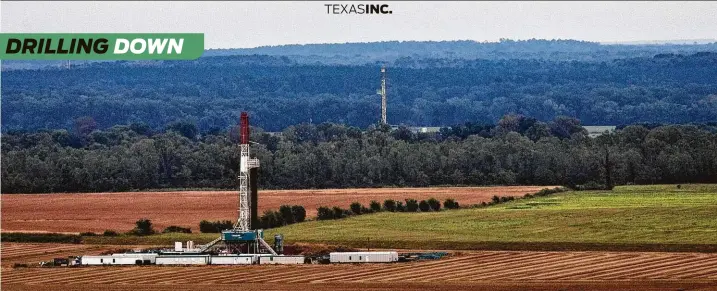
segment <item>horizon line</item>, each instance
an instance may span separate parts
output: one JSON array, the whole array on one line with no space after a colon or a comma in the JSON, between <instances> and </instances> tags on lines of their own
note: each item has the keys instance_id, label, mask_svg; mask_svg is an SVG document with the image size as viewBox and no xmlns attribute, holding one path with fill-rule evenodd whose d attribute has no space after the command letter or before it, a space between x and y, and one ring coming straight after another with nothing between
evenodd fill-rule
<instances>
[{"instance_id":1,"label":"horizon line","mask_svg":"<svg viewBox=\"0 0 717 291\"><path fill-rule=\"evenodd\" d=\"M299 46L322 45L335 45L358 44L368 44L377 43L396 42L400 43L409 42L472 42L480 44L495 44L503 42L503 40L508 40L516 42L537 41L571 41L591 43L602 45L701 45L717 43L717 39L711 39L707 38L699 39L683 39L661 40L642 40L608 41L594 41L566 38L557 38L549 39L541 38L519 39L502 38L497 41L489 40L483 40L483 41L468 39L434 40L381 40L362 42L333 42L301 43L294 43L254 46L255 47L208 47L204 50L221 50L244 49L256 49L287 46Z\"/></svg>"}]
</instances>

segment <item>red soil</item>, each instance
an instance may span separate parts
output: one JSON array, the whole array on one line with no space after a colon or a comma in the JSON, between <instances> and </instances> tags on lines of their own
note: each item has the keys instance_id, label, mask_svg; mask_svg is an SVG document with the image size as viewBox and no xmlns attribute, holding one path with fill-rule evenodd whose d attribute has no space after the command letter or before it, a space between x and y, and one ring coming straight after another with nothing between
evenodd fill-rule
<instances>
[{"instance_id":1,"label":"red soil","mask_svg":"<svg viewBox=\"0 0 717 291\"><path fill-rule=\"evenodd\" d=\"M664 290L717 290L717 255L694 253L586 252L505 252L481 251L463 255L458 255L434 261L388 264L283 265L164 267L91 267L69 268L6 268L3 273L3 287L15 290L38 290L59 284L66 284L74 290L118 290L122 289L145 290L235 290L238 285L244 290L295 290L299 288L309 290Z\"/></svg>"},{"instance_id":2,"label":"red soil","mask_svg":"<svg viewBox=\"0 0 717 291\"><path fill-rule=\"evenodd\" d=\"M43 232L101 232L107 229L123 232L132 229L135 221L141 218L150 218L158 230L170 225L189 227L196 231L201 220L235 220L237 216L238 193L234 191L182 191L176 192L79 193L33 194L10 194L2 195L2 231ZM259 212L269 209L278 209L281 204L304 205L310 217L314 216L318 206L338 206L347 208L351 202L357 201L367 206L371 200L382 201L386 199L402 200L409 198L420 200L434 197L442 201L447 198L453 198L463 205L473 204L491 200L492 195L505 196L521 196L527 193L537 192L546 186L518 186L514 187L458 187L402 188L341 189L313 190L269 190L259 191Z\"/></svg>"}]
</instances>

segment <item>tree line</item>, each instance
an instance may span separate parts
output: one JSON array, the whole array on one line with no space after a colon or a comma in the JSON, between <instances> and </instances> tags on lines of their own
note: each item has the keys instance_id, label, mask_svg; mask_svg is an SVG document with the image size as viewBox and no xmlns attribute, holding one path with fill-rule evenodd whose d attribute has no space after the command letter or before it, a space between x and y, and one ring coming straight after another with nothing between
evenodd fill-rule
<instances>
[{"instance_id":1,"label":"tree line","mask_svg":"<svg viewBox=\"0 0 717 291\"><path fill-rule=\"evenodd\" d=\"M622 184L717 182L717 126L713 124L691 125L665 125L651 128L641 125L631 125L595 138L589 138L578 120L562 116L546 123L523 115L507 115L494 125L466 123L446 128L435 134L415 133L404 126L394 130L384 126L372 126L367 130L331 123L297 125L288 127L279 134L263 132L260 128L253 128L252 153L261 160L258 185L265 189L281 189L452 185L565 185L573 187L609 187ZM175 124L162 131L156 131L140 123L97 130L90 119L80 119L73 130L48 130L33 132L2 134L2 193L19 193L125 191L168 188L236 188L239 164L238 136L236 128L223 132L201 132L192 124Z\"/></svg>"}]
</instances>

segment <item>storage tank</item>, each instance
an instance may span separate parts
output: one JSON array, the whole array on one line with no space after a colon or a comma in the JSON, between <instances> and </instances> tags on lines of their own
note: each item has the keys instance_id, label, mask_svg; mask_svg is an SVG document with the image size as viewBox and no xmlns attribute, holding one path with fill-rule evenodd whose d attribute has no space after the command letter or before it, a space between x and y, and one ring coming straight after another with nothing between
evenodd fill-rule
<instances>
[{"instance_id":1,"label":"storage tank","mask_svg":"<svg viewBox=\"0 0 717 291\"><path fill-rule=\"evenodd\" d=\"M385 251L383 252L334 252L330 253L330 263L379 263L398 262L398 253L394 251Z\"/></svg>"}]
</instances>

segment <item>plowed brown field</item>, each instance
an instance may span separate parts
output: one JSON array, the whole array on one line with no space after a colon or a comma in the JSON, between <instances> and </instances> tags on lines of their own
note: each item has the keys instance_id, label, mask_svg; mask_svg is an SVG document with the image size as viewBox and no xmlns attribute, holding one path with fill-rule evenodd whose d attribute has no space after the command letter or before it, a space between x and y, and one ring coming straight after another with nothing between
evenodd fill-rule
<instances>
[{"instance_id":1,"label":"plowed brown field","mask_svg":"<svg viewBox=\"0 0 717 291\"><path fill-rule=\"evenodd\" d=\"M189 227L196 231L201 220L237 219L238 195L236 191L182 191L176 192L81 193L63 194L7 194L2 196L2 231L45 232L101 232L107 229L125 231L132 229L135 221L141 218L150 218L158 230L170 225ZM301 205L305 207L309 216L314 216L318 206L339 206L347 208L351 202L358 201L366 205L372 200L382 201L388 199L403 200L407 198L422 199L434 197L442 201L447 198L453 198L464 205L489 201L493 195L504 196L521 196L527 193L537 192L546 186L521 186L519 187L455 187L409 188L338 189L318 190L273 190L259 191L259 212L268 209L278 209L281 204Z\"/></svg>"},{"instance_id":2,"label":"plowed brown field","mask_svg":"<svg viewBox=\"0 0 717 291\"><path fill-rule=\"evenodd\" d=\"M134 267L28 268L5 270L2 275L3 287L19 290L27 290L60 284L80 290L115 290L122 286L131 289L152 289L163 288L175 290L208 289L228 290L232 286L242 286L243 290L295 290L300 286L312 290L413 290L418 289L437 290L698 290L715 290L717 286L717 254L677 253L566 252L496 252L481 251L434 261L387 264L353 265L247 266L160 267L156 266Z\"/></svg>"},{"instance_id":3,"label":"plowed brown field","mask_svg":"<svg viewBox=\"0 0 717 291\"><path fill-rule=\"evenodd\" d=\"M58 257L99 254L106 251L129 248L126 246L100 245L68 244L32 243L1 243L0 260L2 264L3 270L11 266L15 263L20 263L27 264L31 266L35 265L41 261L48 261ZM132 249L136 248L140 249L150 247L148 246L131 246Z\"/></svg>"}]
</instances>

